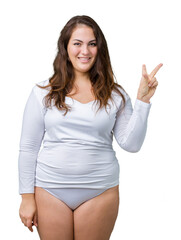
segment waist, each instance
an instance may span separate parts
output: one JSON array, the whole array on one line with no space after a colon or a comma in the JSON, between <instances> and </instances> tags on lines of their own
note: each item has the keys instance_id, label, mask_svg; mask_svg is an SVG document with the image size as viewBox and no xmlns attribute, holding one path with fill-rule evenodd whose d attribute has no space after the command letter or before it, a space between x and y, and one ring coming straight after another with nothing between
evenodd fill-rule
<instances>
[{"instance_id":1,"label":"waist","mask_svg":"<svg viewBox=\"0 0 181 240\"><path fill-rule=\"evenodd\" d=\"M76 140L77 141L73 140L75 141L44 141L43 144L43 148L48 149L64 149L71 150L75 148L78 150L92 150L111 152L113 151L114 152L112 145L113 144L110 144L99 142L80 141Z\"/></svg>"},{"instance_id":2,"label":"waist","mask_svg":"<svg viewBox=\"0 0 181 240\"><path fill-rule=\"evenodd\" d=\"M86 147L81 146L71 146L58 144L54 144L52 145L44 146L40 152L37 161L48 165L54 167L63 168L68 167L73 167L77 166L81 167L86 166L91 166L99 168L101 166L112 164L114 161L118 161L116 157L116 155L115 151L111 148L106 149L89 147L86 144Z\"/></svg>"}]
</instances>

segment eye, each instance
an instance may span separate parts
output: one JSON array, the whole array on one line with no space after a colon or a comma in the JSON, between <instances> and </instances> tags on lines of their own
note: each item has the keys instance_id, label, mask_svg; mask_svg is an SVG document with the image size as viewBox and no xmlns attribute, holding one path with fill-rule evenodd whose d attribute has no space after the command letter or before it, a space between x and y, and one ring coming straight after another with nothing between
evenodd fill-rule
<instances>
[{"instance_id":1,"label":"eye","mask_svg":"<svg viewBox=\"0 0 181 240\"><path fill-rule=\"evenodd\" d=\"M95 43L90 43L89 45L93 46L97 46L97 44ZM77 43L72 44L78 46L81 44L77 42Z\"/></svg>"},{"instance_id":2,"label":"eye","mask_svg":"<svg viewBox=\"0 0 181 240\"><path fill-rule=\"evenodd\" d=\"M97 44L95 43L90 43L91 46L97 46Z\"/></svg>"}]
</instances>

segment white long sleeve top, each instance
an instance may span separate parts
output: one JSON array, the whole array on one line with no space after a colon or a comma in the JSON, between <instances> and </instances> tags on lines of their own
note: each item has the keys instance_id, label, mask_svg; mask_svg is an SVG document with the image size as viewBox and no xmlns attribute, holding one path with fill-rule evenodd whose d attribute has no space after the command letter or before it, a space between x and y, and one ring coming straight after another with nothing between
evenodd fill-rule
<instances>
[{"instance_id":1,"label":"white long sleeve top","mask_svg":"<svg viewBox=\"0 0 181 240\"><path fill-rule=\"evenodd\" d=\"M32 89L25 106L23 118L19 150L18 166L19 174L19 194L30 193L34 193L34 186L57 188L91 188L98 189L114 187L119 184L119 163L112 145L113 139L113 134L120 147L129 152L138 152L141 148L146 134L148 117L151 103L146 103L136 99L133 110L130 97L120 88L126 99L126 104L124 109L121 113L122 99L114 90L112 94L115 104L109 101L111 107L107 106L107 112L104 107L96 113L97 108L96 101L92 101L84 104L72 98L66 96L65 100L73 109L64 116L64 111L59 110L54 106L51 108L46 108L43 103L43 97L48 93L48 89L42 89L35 85ZM49 79L38 83L40 85L48 85Z\"/></svg>"}]
</instances>

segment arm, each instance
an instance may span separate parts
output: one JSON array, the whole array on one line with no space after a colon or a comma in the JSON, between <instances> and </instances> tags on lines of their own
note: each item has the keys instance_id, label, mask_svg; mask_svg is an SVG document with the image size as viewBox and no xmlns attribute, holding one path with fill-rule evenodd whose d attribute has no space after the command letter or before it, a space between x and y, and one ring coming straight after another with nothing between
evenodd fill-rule
<instances>
[{"instance_id":1,"label":"arm","mask_svg":"<svg viewBox=\"0 0 181 240\"><path fill-rule=\"evenodd\" d=\"M129 152L137 152L140 150L145 138L147 127L147 119L148 117L151 104L141 101L138 99L136 99L133 111L131 100L129 97L127 97L125 107L123 111L122 108L119 109L116 116L116 121L113 129L113 133L117 142L118 143L120 147Z\"/></svg>"},{"instance_id":2,"label":"arm","mask_svg":"<svg viewBox=\"0 0 181 240\"><path fill-rule=\"evenodd\" d=\"M118 143L121 147L127 151L131 152L135 152L139 151L143 143L146 134L147 126L147 120L149 112L151 106L150 99L154 94L158 85L157 78L156 80L155 75L158 71L163 65L162 63L157 65L155 69L148 75L145 64L142 65L142 76L138 90L137 97L135 103L134 110L133 110L130 97L126 95L126 104L125 108L123 112L121 112L121 108L117 113L116 120L113 130L114 135Z\"/></svg>"},{"instance_id":3,"label":"arm","mask_svg":"<svg viewBox=\"0 0 181 240\"><path fill-rule=\"evenodd\" d=\"M24 111L22 127L20 142L19 157L18 161L19 179L19 193L22 194L29 193L34 193L34 184L35 174L36 162L38 154L44 134L45 133L44 118L43 106L37 96L36 90L37 86L35 86L32 90L26 104Z\"/></svg>"}]
</instances>

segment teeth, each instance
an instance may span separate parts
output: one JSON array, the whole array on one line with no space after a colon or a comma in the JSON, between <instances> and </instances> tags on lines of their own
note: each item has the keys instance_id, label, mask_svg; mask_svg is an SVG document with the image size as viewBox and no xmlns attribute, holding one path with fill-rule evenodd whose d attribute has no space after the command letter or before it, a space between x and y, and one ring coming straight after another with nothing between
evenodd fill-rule
<instances>
[{"instance_id":1,"label":"teeth","mask_svg":"<svg viewBox=\"0 0 181 240\"><path fill-rule=\"evenodd\" d=\"M83 60L88 60L90 58L80 58Z\"/></svg>"}]
</instances>

